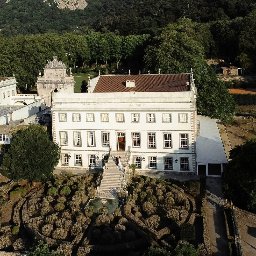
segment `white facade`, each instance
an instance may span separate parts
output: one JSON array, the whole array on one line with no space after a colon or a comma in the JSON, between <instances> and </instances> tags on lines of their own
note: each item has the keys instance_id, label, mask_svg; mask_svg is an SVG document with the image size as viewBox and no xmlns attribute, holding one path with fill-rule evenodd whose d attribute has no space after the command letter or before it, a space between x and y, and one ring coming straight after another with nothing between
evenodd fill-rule
<instances>
[{"instance_id":1,"label":"white facade","mask_svg":"<svg viewBox=\"0 0 256 256\"><path fill-rule=\"evenodd\" d=\"M55 93L53 99L52 115L53 135L54 141L61 146L61 159L58 167L74 169L73 168L87 169L95 163L92 159L96 159L96 166L101 167L101 159L110 151L125 151L130 152L129 164L135 163L136 167L145 170L151 169L161 171L190 172L196 172L196 160L195 143L197 130L196 111L196 89L191 85L192 90L180 92L125 92L103 93L71 94Z\"/></svg>"},{"instance_id":2,"label":"white facade","mask_svg":"<svg viewBox=\"0 0 256 256\"><path fill-rule=\"evenodd\" d=\"M16 80L13 76L13 78L0 78L0 105L9 105L13 104L12 96L16 96L17 95L16 84Z\"/></svg>"}]
</instances>

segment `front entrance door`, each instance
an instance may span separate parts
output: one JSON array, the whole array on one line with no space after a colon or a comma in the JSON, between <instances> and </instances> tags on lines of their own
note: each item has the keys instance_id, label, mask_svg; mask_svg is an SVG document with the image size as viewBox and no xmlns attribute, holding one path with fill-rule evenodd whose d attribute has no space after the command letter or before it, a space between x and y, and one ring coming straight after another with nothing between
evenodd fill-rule
<instances>
[{"instance_id":1,"label":"front entrance door","mask_svg":"<svg viewBox=\"0 0 256 256\"><path fill-rule=\"evenodd\" d=\"M121 132L118 132L117 135L117 139L118 143L117 147L118 151L125 151L125 133Z\"/></svg>"},{"instance_id":2,"label":"front entrance door","mask_svg":"<svg viewBox=\"0 0 256 256\"><path fill-rule=\"evenodd\" d=\"M206 165L198 165L198 175L202 176L206 176Z\"/></svg>"}]
</instances>

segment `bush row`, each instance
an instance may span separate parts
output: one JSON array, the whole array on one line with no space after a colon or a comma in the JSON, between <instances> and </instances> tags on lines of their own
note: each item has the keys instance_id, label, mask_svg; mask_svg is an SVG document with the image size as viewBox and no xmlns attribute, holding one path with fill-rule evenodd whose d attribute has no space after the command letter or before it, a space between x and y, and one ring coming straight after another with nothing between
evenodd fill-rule
<instances>
[{"instance_id":1,"label":"bush row","mask_svg":"<svg viewBox=\"0 0 256 256\"><path fill-rule=\"evenodd\" d=\"M232 94L232 96L235 101L237 105L256 105L256 94Z\"/></svg>"}]
</instances>

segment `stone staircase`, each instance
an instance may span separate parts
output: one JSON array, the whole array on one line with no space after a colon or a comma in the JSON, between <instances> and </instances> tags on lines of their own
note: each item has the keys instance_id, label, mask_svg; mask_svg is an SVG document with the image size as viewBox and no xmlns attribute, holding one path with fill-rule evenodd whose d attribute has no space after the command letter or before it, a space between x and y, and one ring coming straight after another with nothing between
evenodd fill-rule
<instances>
[{"instance_id":1,"label":"stone staircase","mask_svg":"<svg viewBox=\"0 0 256 256\"><path fill-rule=\"evenodd\" d=\"M97 196L100 198L104 198L113 199L117 198L117 192L122 188L122 184L124 184L125 180L125 173L124 168L128 165L129 157L129 153L125 152L113 151L115 152L111 152L108 162L106 163L102 178L101 183L97 190ZM116 160L119 157L121 164L117 165Z\"/></svg>"}]
</instances>

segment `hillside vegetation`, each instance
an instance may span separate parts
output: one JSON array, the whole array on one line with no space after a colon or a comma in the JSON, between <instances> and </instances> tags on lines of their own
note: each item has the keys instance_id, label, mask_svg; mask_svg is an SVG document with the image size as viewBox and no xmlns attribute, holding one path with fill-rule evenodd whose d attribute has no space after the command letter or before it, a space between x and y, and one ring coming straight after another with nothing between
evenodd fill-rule
<instances>
[{"instance_id":1,"label":"hillside vegetation","mask_svg":"<svg viewBox=\"0 0 256 256\"><path fill-rule=\"evenodd\" d=\"M19 34L33 34L49 32L58 32L75 31L84 32L84 27L89 26L99 31L111 31L122 35L150 33L155 34L157 30L175 21L180 18L188 18L198 22L209 22L219 20L230 20L239 17L244 17L256 9L255 1L251 0L238 1L219 0L215 1L203 0L194 1L190 0L146 0L137 1L135 0L91 0L85 1L89 4L83 9L86 3L76 0L71 1L57 0L8 0L0 0L0 23L1 33L6 36L11 36ZM60 9L64 7L68 8Z\"/></svg>"}]
</instances>

